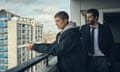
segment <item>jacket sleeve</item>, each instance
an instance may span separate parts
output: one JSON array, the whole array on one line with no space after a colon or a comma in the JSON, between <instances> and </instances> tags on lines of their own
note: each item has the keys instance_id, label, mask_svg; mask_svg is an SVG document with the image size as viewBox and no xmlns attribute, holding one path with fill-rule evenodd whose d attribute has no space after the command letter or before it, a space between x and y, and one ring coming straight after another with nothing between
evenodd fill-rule
<instances>
[{"instance_id":1,"label":"jacket sleeve","mask_svg":"<svg viewBox=\"0 0 120 72\"><path fill-rule=\"evenodd\" d=\"M115 51L114 53L115 49L115 44L112 32L110 28L108 27L106 28L107 30L106 29L107 33L106 31L108 38L107 36L108 43L107 41L108 45L108 48L110 61L114 61L114 55Z\"/></svg>"},{"instance_id":2,"label":"jacket sleeve","mask_svg":"<svg viewBox=\"0 0 120 72\"><path fill-rule=\"evenodd\" d=\"M76 48L76 44L79 39L79 35L75 35L77 34L75 33L79 34L77 33L79 32L71 32L65 36L64 35L64 39L58 44L59 43L55 42L51 44L34 44L32 49L38 52L45 53L51 53L53 55L57 56L58 55L62 55L66 54L71 51L75 46Z\"/></svg>"},{"instance_id":3,"label":"jacket sleeve","mask_svg":"<svg viewBox=\"0 0 120 72\"><path fill-rule=\"evenodd\" d=\"M107 34L108 38L107 36L108 40L107 38L109 44L108 44L112 50L115 46L115 44L112 32L110 28L108 27L106 27L107 31L106 29L107 32L106 32L108 35Z\"/></svg>"}]
</instances>

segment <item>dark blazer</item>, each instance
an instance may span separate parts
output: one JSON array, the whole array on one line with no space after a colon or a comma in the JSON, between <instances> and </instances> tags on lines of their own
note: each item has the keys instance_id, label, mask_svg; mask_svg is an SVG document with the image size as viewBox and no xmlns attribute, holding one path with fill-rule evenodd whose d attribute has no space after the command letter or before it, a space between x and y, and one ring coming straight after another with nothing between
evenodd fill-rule
<instances>
[{"instance_id":1,"label":"dark blazer","mask_svg":"<svg viewBox=\"0 0 120 72\"><path fill-rule=\"evenodd\" d=\"M109 27L102 24L99 24L98 40L100 50L103 52L106 57L107 57L108 61L112 61L112 53L114 52L112 52L115 47L113 36L111 31ZM85 47L86 51L87 51L90 46L90 26L87 24L86 24L82 26L81 29L81 34L82 38L81 36L82 40L81 39L82 43L83 44L81 44L84 49ZM86 53L87 55L87 52Z\"/></svg>"},{"instance_id":2,"label":"dark blazer","mask_svg":"<svg viewBox=\"0 0 120 72\"><path fill-rule=\"evenodd\" d=\"M80 66L84 67L79 63L82 61L79 61L83 59L80 58L81 53L80 55L81 51L80 44L80 33L78 29L79 28L73 28L69 29L65 31L60 35L60 33L59 32L56 38L56 41L54 43L50 44L43 44L45 43L41 44L34 44L33 48L32 49L38 52L45 53L51 53L53 55L58 56L58 61L57 65L60 72L86 72L82 70L84 69L80 67ZM60 36L60 40L58 37ZM59 39L59 44L58 42Z\"/></svg>"}]
</instances>

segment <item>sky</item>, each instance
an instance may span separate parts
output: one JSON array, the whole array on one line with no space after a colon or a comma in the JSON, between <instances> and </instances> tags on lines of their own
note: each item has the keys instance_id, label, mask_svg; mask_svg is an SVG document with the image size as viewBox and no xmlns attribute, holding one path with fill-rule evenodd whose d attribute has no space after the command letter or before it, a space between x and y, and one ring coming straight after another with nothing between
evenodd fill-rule
<instances>
[{"instance_id":1,"label":"sky","mask_svg":"<svg viewBox=\"0 0 120 72\"><path fill-rule=\"evenodd\" d=\"M68 12L69 15L70 13L70 0L0 0L0 9L5 9L18 15L24 17L30 17L34 18L39 21L40 21L41 24L43 24L43 30L44 32L53 31L55 32L59 31L56 26L55 22L54 21L54 16L56 12L60 11L64 11Z\"/></svg>"}]
</instances>

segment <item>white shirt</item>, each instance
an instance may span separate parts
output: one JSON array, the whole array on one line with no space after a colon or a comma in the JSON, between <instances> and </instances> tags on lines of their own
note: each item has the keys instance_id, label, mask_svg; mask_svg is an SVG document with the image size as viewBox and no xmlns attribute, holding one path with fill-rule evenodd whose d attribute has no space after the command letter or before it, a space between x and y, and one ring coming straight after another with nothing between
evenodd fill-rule
<instances>
[{"instance_id":1,"label":"white shirt","mask_svg":"<svg viewBox=\"0 0 120 72\"><path fill-rule=\"evenodd\" d=\"M97 24L94 30L94 52L95 52L93 56L104 56L104 52L103 54L99 47L98 37L99 31L99 24ZM90 26L90 34L92 30L92 26Z\"/></svg>"}]
</instances>

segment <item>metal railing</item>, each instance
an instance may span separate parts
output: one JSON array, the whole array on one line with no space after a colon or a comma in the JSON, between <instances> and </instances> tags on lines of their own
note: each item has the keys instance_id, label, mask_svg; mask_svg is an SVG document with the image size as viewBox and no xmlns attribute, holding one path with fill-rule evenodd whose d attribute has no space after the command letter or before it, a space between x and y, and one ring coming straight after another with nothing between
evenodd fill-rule
<instances>
[{"instance_id":1,"label":"metal railing","mask_svg":"<svg viewBox=\"0 0 120 72\"><path fill-rule=\"evenodd\" d=\"M6 71L7 72L23 72L35 65L43 60L48 59L48 56L49 58L50 54L44 54L39 56L38 56L30 60L19 65ZM47 61L46 65L48 65L48 60L45 61Z\"/></svg>"}]
</instances>

